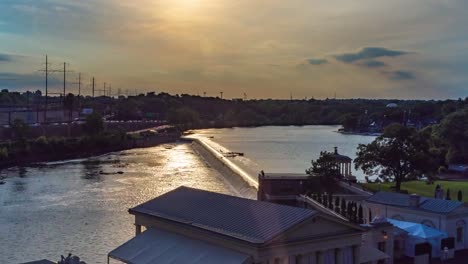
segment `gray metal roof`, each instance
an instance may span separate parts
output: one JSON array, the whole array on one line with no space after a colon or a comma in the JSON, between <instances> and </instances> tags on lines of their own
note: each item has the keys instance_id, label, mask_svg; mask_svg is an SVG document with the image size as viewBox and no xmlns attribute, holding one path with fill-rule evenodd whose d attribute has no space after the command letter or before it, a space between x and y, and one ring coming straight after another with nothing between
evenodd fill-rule
<instances>
[{"instance_id":1,"label":"gray metal roof","mask_svg":"<svg viewBox=\"0 0 468 264\"><path fill-rule=\"evenodd\" d=\"M125 263L138 264L152 264L156 263L161 264L187 263L194 264L239 264L246 263L250 256L221 246L205 242L178 234L154 228L149 229L138 235L117 248L113 250L109 253L109 257L119 260Z\"/></svg>"},{"instance_id":2,"label":"gray metal roof","mask_svg":"<svg viewBox=\"0 0 468 264\"><path fill-rule=\"evenodd\" d=\"M24 263L21 264L54 264L56 263L45 259L42 260L35 261Z\"/></svg>"},{"instance_id":3,"label":"gray metal roof","mask_svg":"<svg viewBox=\"0 0 468 264\"><path fill-rule=\"evenodd\" d=\"M420 197L420 201L418 207L411 207L410 202L411 196L407 194L396 193L388 192L378 192L365 200L369 202L382 204L400 207L410 207L414 209L427 211L435 213L447 214L458 208L464 204L462 202L451 200L438 199L425 197Z\"/></svg>"},{"instance_id":4,"label":"gray metal roof","mask_svg":"<svg viewBox=\"0 0 468 264\"><path fill-rule=\"evenodd\" d=\"M193 226L253 243L264 243L297 224L304 221L317 214L317 212L312 210L247 199L211 192L185 187L180 187L176 189L147 202L130 209L129 212L133 214L138 213L150 215Z\"/></svg>"}]
</instances>

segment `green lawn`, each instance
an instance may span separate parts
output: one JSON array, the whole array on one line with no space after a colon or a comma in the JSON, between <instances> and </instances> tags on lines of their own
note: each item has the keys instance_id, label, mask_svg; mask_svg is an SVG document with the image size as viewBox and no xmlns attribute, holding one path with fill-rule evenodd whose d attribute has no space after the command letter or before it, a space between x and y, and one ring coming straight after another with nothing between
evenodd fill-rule
<instances>
[{"instance_id":1,"label":"green lawn","mask_svg":"<svg viewBox=\"0 0 468 264\"><path fill-rule=\"evenodd\" d=\"M403 182L401 187L402 191L408 191L409 194L415 193L421 195L421 196L434 197L434 191L437 184L440 184L444 190L444 194L450 188L450 195L452 200L456 200L458 191L461 190L463 195L464 202L468 202L468 181L436 181L434 184L430 185L423 181L410 181L408 182ZM373 183L363 183L363 187L371 191L375 192L379 190L379 184ZM380 187L382 191L393 191L390 187L395 185L393 183L382 183Z\"/></svg>"}]
</instances>

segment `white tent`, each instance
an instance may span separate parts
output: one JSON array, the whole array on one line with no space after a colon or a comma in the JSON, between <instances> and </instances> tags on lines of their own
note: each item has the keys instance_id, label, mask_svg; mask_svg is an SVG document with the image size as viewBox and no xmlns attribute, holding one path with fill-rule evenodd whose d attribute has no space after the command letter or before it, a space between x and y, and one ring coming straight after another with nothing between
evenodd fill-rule
<instances>
[{"instance_id":1,"label":"white tent","mask_svg":"<svg viewBox=\"0 0 468 264\"><path fill-rule=\"evenodd\" d=\"M441 240L447 237L447 233L441 231L427 226L423 224L416 223L396 220L388 218L388 222L401 229L406 231L408 234L406 241L405 251L405 255L412 257L414 257L415 252L414 251L416 244L427 242L431 243L432 249L432 257L441 257Z\"/></svg>"},{"instance_id":2,"label":"white tent","mask_svg":"<svg viewBox=\"0 0 468 264\"><path fill-rule=\"evenodd\" d=\"M154 228L150 228L141 234L135 237L109 253L108 257L130 264L151 264L155 263L162 264L176 263L199 264L205 263L207 264L214 263L241 264L246 263L250 256L219 246L211 244L184 236Z\"/></svg>"}]
</instances>

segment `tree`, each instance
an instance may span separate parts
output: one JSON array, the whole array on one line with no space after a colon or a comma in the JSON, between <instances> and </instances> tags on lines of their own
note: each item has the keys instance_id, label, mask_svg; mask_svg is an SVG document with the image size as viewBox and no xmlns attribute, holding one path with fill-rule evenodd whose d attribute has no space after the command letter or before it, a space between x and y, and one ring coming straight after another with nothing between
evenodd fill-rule
<instances>
[{"instance_id":1,"label":"tree","mask_svg":"<svg viewBox=\"0 0 468 264\"><path fill-rule=\"evenodd\" d=\"M14 134L16 138L22 141L25 140L29 131L29 127L23 120L19 119L15 119L12 124L11 127Z\"/></svg>"},{"instance_id":2,"label":"tree","mask_svg":"<svg viewBox=\"0 0 468 264\"><path fill-rule=\"evenodd\" d=\"M359 118L357 115L353 114L347 114L343 116L342 115L342 119L341 123L345 131L354 131L358 128L359 122Z\"/></svg>"},{"instance_id":3,"label":"tree","mask_svg":"<svg viewBox=\"0 0 468 264\"><path fill-rule=\"evenodd\" d=\"M312 166L308 169L306 169L306 173L311 175L314 174L319 176L323 176L326 178L331 178L329 179L337 178L341 176L340 172L340 168L338 163L335 158L333 152L323 151L320 153L320 157L316 160L312 160L311 162Z\"/></svg>"},{"instance_id":4,"label":"tree","mask_svg":"<svg viewBox=\"0 0 468 264\"><path fill-rule=\"evenodd\" d=\"M101 133L104 129L104 123L102 118L101 115L95 112L86 117L86 122L85 120L84 128L85 132L89 135L96 135Z\"/></svg>"},{"instance_id":5,"label":"tree","mask_svg":"<svg viewBox=\"0 0 468 264\"><path fill-rule=\"evenodd\" d=\"M446 200L451 200L450 189L447 189L446 196Z\"/></svg>"},{"instance_id":6,"label":"tree","mask_svg":"<svg viewBox=\"0 0 468 264\"><path fill-rule=\"evenodd\" d=\"M463 198L462 196L462 192L463 191L459 190L457 196L458 201L462 202Z\"/></svg>"},{"instance_id":7,"label":"tree","mask_svg":"<svg viewBox=\"0 0 468 264\"><path fill-rule=\"evenodd\" d=\"M439 126L439 130L441 138L447 142L449 146L449 151L447 155L447 163L468 163L468 110L464 110L462 111L454 112L443 119Z\"/></svg>"},{"instance_id":8,"label":"tree","mask_svg":"<svg viewBox=\"0 0 468 264\"><path fill-rule=\"evenodd\" d=\"M431 174L435 172L439 166L434 155L430 152L429 139L418 133L415 129L406 127L400 124L393 124L386 127L382 135L369 144L359 144L357 153L357 158L354 160L356 169L362 169L367 176L377 175L386 181L393 180L395 183L395 190L400 191L402 182L406 180L415 179L426 174Z\"/></svg>"}]
</instances>

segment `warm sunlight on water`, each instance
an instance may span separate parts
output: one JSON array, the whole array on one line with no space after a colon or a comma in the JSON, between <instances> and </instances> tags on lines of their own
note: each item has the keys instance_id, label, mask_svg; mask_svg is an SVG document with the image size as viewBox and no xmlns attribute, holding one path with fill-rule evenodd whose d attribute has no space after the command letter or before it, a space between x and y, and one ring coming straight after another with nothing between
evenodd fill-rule
<instances>
[{"instance_id":1,"label":"warm sunlight on water","mask_svg":"<svg viewBox=\"0 0 468 264\"><path fill-rule=\"evenodd\" d=\"M267 172L281 172L304 173L307 168L311 166L311 160L319 157L320 151L327 150L331 152L336 145L340 153L355 158L356 150L358 144L369 144L375 137L371 136L353 135L346 135L334 132L339 129L339 126L304 126L300 127L294 126L263 126L265 127L245 128L209 129L197 130L195 136L201 136L209 140L214 148L226 151L243 152L246 156L233 158L232 160L250 174L256 176L261 169ZM360 181L365 179L362 171L356 171L353 166L352 171Z\"/></svg>"},{"instance_id":2,"label":"warm sunlight on water","mask_svg":"<svg viewBox=\"0 0 468 264\"><path fill-rule=\"evenodd\" d=\"M1 172L6 178L6 184L0 186L0 263L16 263L45 258L58 261L60 254L71 252L79 256L88 263L106 263L108 252L126 241L134 235L133 218L128 214L127 209L140 203L183 185L224 193L231 193L232 188L224 182L219 174L204 163L192 150L188 144L172 144L152 148L130 150L79 161L75 161L38 167L16 168ZM122 170L124 174L112 174Z\"/></svg>"}]
</instances>

